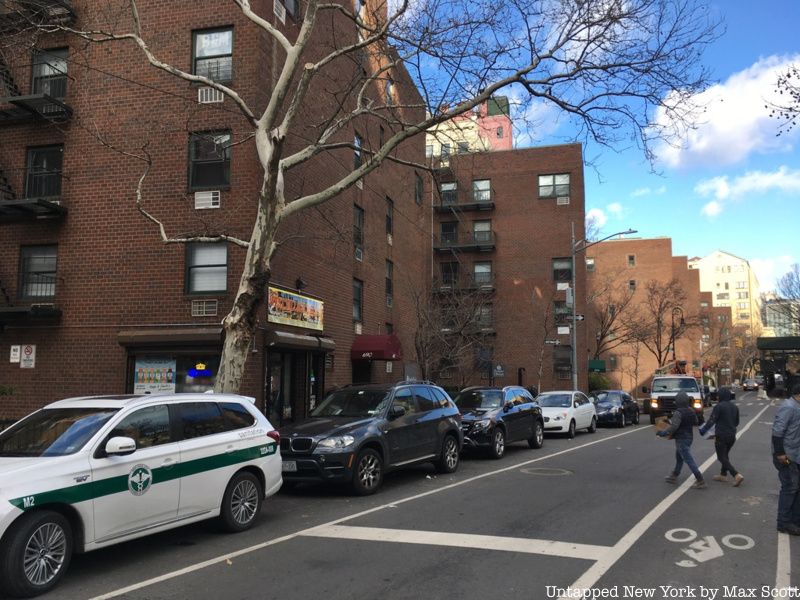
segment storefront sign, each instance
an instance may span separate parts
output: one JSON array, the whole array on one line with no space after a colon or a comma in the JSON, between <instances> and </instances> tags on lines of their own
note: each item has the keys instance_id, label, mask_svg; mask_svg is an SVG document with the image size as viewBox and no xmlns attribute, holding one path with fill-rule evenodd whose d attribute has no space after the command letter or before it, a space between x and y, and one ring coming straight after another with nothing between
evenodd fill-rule
<instances>
[{"instance_id":1,"label":"storefront sign","mask_svg":"<svg viewBox=\"0 0 800 600\"><path fill-rule=\"evenodd\" d=\"M35 368L36 349L36 345L23 345L21 349L20 368L27 369L31 369Z\"/></svg>"},{"instance_id":2,"label":"storefront sign","mask_svg":"<svg viewBox=\"0 0 800 600\"><path fill-rule=\"evenodd\" d=\"M175 384L176 362L174 358L148 358L146 359L137 359L135 364L134 383L134 393L175 393Z\"/></svg>"},{"instance_id":3,"label":"storefront sign","mask_svg":"<svg viewBox=\"0 0 800 600\"><path fill-rule=\"evenodd\" d=\"M21 356L21 345L12 345L10 348L10 363L19 363Z\"/></svg>"},{"instance_id":4,"label":"storefront sign","mask_svg":"<svg viewBox=\"0 0 800 600\"><path fill-rule=\"evenodd\" d=\"M269 286L268 317L269 322L323 331L323 301L271 286Z\"/></svg>"}]
</instances>

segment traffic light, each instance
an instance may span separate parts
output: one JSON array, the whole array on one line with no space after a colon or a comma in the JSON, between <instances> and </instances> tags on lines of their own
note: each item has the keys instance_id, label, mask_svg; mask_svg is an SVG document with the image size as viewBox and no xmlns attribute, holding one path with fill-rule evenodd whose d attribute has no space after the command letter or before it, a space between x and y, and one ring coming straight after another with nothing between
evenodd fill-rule
<instances>
[{"instance_id":1,"label":"traffic light","mask_svg":"<svg viewBox=\"0 0 800 600\"><path fill-rule=\"evenodd\" d=\"M743 346L743 340L740 338L736 338L735 341L735 346L738 348L742 348Z\"/></svg>"}]
</instances>

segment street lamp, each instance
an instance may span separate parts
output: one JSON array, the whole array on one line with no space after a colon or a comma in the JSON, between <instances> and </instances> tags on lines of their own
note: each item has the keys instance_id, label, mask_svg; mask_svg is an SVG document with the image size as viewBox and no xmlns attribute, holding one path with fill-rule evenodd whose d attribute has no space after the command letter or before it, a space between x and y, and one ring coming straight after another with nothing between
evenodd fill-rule
<instances>
[{"instance_id":1,"label":"street lamp","mask_svg":"<svg viewBox=\"0 0 800 600\"><path fill-rule=\"evenodd\" d=\"M671 317L671 329L672 351L672 358L673 362L677 367L676 358L676 344L677 336L678 332L675 327L675 319L676 313L680 315L679 329L686 325L682 308L677 306L673 307Z\"/></svg>"},{"instance_id":2,"label":"street lamp","mask_svg":"<svg viewBox=\"0 0 800 600\"><path fill-rule=\"evenodd\" d=\"M576 241L574 222L571 222L571 282L572 308L571 331L571 365L572 389L577 391L577 340L576 327L577 323L576 306L577 301L576 286L576 256L578 252L582 252L586 250L590 247L616 236L635 234L637 230L630 229L609 235L599 240L589 243L584 239Z\"/></svg>"}]
</instances>

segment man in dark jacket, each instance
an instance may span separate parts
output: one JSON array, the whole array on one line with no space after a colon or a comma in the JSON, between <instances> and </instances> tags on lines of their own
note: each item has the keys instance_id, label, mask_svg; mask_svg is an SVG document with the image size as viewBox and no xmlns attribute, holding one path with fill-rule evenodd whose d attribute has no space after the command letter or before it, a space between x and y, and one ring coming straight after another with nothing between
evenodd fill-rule
<instances>
[{"instance_id":1,"label":"man in dark jacket","mask_svg":"<svg viewBox=\"0 0 800 600\"><path fill-rule=\"evenodd\" d=\"M714 425L715 448L718 459L721 465L721 473L712 477L716 481L728 482L728 472L733 476L733 485L736 487L740 486L744 478L731 464L729 458L729 453L736 440L737 428L739 424L739 414L738 407L731 402L731 393L729 388L721 388L718 393L718 403L714 408L711 415L706 424L699 428L700 435L704 435Z\"/></svg>"},{"instance_id":2,"label":"man in dark jacket","mask_svg":"<svg viewBox=\"0 0 800 600\"><path fill-rule=\"evenodd\" d=\"M674 469L665 479L668 483L675 483L685 462L696 478L692 488L701 489L707 487L702 475L691 454L690 449L693 439L693 428L697 422L696 412L690 407L690 397L684 392L679 392L676 396L675 402L676 408L670 420L670 425L667 429L657 432L657 436L666 437L670 436L675 440L676 454L675 452L676 462Z\"/></svg>"},{"instance_id":3,"label":"man in dark jacket","mask_svg":"<svg viewBox=\"0 0 800 600\"><path fill-rule=\"evenodd\" d=\"M778 471L779 478L781 485L778 502L777 528L779 532L797 536L800 535L800 384L795 384L791 391L791 396L782 403L777 412L773 423L772 432L773 463Z\"/></svg>"}]
</instances>

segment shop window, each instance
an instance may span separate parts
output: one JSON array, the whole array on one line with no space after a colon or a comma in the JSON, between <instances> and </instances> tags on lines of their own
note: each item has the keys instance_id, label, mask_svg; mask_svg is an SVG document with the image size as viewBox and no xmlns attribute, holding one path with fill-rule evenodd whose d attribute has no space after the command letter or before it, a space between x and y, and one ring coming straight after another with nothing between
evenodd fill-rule
<instances>
[{"instance_id":1,"label":"shop window","mask_svg":"<svg viewBox=\"0 0 800 600\"><path fill-rule=\"evenodd\" d=\"M189 243L187 247L186 263L187 267L186 280L186 293L223 293L227 291L227 245L223 243Z\"/></svg>"},{"instance_id":2,"label":"shop window","mask_svg":"<svg viewBox=\"0 0 800 600\"><path fill-rule=\"evenodd\" d=\"M20 281L19 285L20 297L24 299L50 298L55 296L56 288L57 245L49 246L28 246L20 248Z\"/></svg>"},{"instance_id":3,"label":"shop window","mask_svg":"<svg viewBox=\"0 0 800 600\"><path fill-rule=\"evenodd\" d=\"M233 31L231 27L218 29L193 32L193 73L219 83L228 83L232 81L232 57Z\"/></svg>"},{"instance_id":4,"label":"shop window","mask_svg":"<svg viewBox=\"0 0 800 600\"><path fill-rule=\"evenodd\" d=\"M230 185L231 139L231 132L202 132L190 134L190 167L189 172L190 188L194 189L226 187Z\"/></svg>"}]
</instances>

